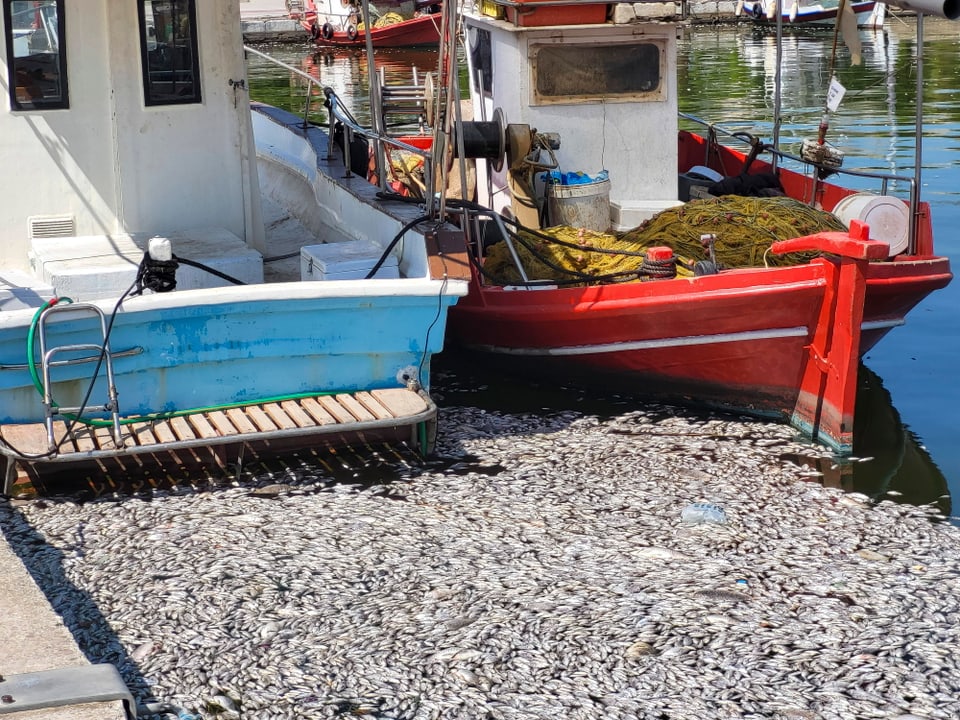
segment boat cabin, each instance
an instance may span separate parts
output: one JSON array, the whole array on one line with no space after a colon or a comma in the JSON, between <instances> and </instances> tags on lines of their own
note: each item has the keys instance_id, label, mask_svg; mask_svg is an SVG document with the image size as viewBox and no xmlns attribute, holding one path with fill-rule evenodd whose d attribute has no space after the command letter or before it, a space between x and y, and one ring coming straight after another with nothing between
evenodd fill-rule
<instances>
[{"instance_id":1,"label":"boat cabin","mask_svg":"<svg viewBox=\"0 0 960 720\"><path fill-rule=\"evenodd\" d=\"M606 8L603 4L594 24L540 25L535 21L528 24L482 15L466 16L465 27L470 90L476 120L491 121L497 108L503 111L505 124L527 125L538 132L556 134L560 141L555 152L559 173L583 172L592 178L608 171L611 218L615 226L634 227L651 215L678 203L677 160L678 103L676 81L677 28L672 24L653 22L622 24L606 23ZM508 156L508 162L490 177L485 163L478 164L479 203L503 211L510 201L508 170L516 159ZM552 9L583 16L584 7ZM550 8L536 9L532 18ZM620 131L629 127L629 137Z\"/></svg>"},{"instance_id":2,"label":"boat cabin","mask_svg":"<svg viewBox=\"0 0 960 720\"><path fill-rule=\"evenodd\" d=\"M137 0L122 3L105 0L0 0L0 154L5 159L0 175L1 288L23 297L26 284L45 293L68 294L80 300L119 296L131 283L150 237L170 238L175 254L196 259L246 281L261 281L263 236L237 0ZM179 287L201 287L224 283L213 275L198 272Z\"/></svg>"}]
</instances>

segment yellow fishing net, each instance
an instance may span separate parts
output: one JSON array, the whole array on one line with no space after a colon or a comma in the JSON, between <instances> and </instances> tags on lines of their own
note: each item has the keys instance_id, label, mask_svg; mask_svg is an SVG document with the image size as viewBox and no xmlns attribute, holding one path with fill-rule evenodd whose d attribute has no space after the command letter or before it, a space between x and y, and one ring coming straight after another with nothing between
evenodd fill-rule
<instances>
[{"instance_id":1,"label":"yellow fishing net","mask_svg":"<svg viewBox=\"0 0 960 720\"><path fill-rule=\"evenodd\" d=\"M373 26L375 28L383 27L404 21L406 19L398 13L390 11L385 13L375 20ZM358 31L363 31L365 26L361 21L357 26Z\"/></svg>"},{"instance_id":2,"label":"yellow fishing net","mask_svg":"<svg viewBox=\"0 0 960 720\"><path fill-rule=\"evenodd\" d=\"M796 264L808 261L812 253L779 256L765 253L773 242L825 231L845 231L845 225L833 215L787 197L760 197L724 196L718 198L693 200L683 205L660 212L637 228L618 234L604 233L562 226L539 231L546 239L524 231L513 243L529 279L565 281L579 279L589 283L590 277L600 280L623 279L641 273L646 249L656 246L670 247L678 258L678 275L693 276L692 266L695 261L709 259L709 252L701 241L702 234L713 234L717 264L725 268ZM483 267L489 276L504 284L517 284L523 282L505 242L499 242L489 248ZM574 278L562 269L574 271L588 277Z\"/></svg>"}]
</instances>

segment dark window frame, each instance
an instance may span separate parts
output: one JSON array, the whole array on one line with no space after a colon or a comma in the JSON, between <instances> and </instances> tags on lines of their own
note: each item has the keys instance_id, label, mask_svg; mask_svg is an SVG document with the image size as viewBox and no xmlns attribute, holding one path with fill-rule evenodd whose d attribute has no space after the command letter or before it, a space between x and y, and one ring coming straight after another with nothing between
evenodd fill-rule
<instances>
[{"instance_id":1,"label":"dark window frame","mask_svg":"<svg viewBox=\"0 0 960 720\"><path fill-rule=\"evenodd\" d=\"M185 2L190 25L189 50L191 57L191 67L185 70L178 68L171 72L189 72L191 92L184 95L166 94L154 91L154 85L151 79L151 52L148 39L145 7L148 0L136 0L137 4L140 42L142 79L145 105L151 107L174 105L197 104L202 102L202 94L197 21L197 0L151 0L155 3L165 2L171 5L178 2Z\"/></svg>"},{"instance_id":2,"label":"dark window frame","mask_svg":"<svg viewBox=\"0 0 960 720\"><path fill-rule=\"evenodd\" d=\"M643 41L595 40L562 43L552 42L531 43L529 54L530 61L530 101L532 105L577 104L581 103L629 101L660 101L665 97L664 56L664 41L658 38L648 38ZM616 73L596 63L608 54L611 61L621 64L629 59L652 61L649 66L655 71L653 84L645 84L650 78L635 77L628 67L618 68ZM612 87L591 81L591 75L584 75L577 86L576 72L557 73L552 66L559 61L566 62L569 68L600 68L599 77L620 78ZM553 86L547 79L552 76Z\"/></svg>"},{"instance_id":3,"label":"dark window frame","mask_svg":"<svg viewBox=\"0 0 960 720\"><path fill-rule=\"evenodd\" d=\"M11 110L19 112L69 109L69 100L67 62L66 25L64 0L52 0L56 8L57 18L57 66L59 89L59 98L51 100L42 99L25 102L18 97L17 92L18 84L16 79L17 59L14 55L13 20L12 9L13 3L20 0L2 0L4 25L4 42L6 46L7 78Z\"/></svg>"}]
</instances>

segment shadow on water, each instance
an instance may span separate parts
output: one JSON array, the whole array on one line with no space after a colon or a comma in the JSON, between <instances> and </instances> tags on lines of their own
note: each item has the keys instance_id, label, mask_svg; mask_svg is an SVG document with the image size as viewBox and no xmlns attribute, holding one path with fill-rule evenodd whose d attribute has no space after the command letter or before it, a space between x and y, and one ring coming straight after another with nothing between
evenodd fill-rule
<instances>
[{"instance_id":1,"label":"shadow on water","mask_svg":"<svg viewBox=\"0 0 960 720\"><path fill-rule=\"evenodd\" d=\"M128 688L139 704L152 700L149 682L145 678L136 661L123 646L90 593L78 587L69 579L65 570L67 559L64 553L49 543L45 537L36 531L14 506L16 502L0 497L0 538L5 538L20 559L29 574L73 637L84 656L91 664L106 663L114 665L121 674ZM84 543L81 524L77 529L76 540L70 551L82 556Z\"/></svg>"},{"instance_id":2,"label":"shadow on water","mask_svg":"<svg viewBox=\"0 0 960 720\"><path fill-rule=\"evenodd\" d=\"M853 456L843 459L813 449L809 455L793 454L783 456L784 460L807 466L821 473L823 485L866 495L876 500L885 499L915 505L933 504L946 516L951 516L952 505L946 478L916 436L904 425L880 377L866 366L860 365ZM501 372L453 350L446 351L434 360L434 393L440 406L471 406L493 411L550 415L570 411L602 417L611 417L640 407L653 418L681 414L692 419L725 416L724 412L694 407L676 407L588 386L557 385L546 379L533 379Z\"/></svg>"}]
</instances>

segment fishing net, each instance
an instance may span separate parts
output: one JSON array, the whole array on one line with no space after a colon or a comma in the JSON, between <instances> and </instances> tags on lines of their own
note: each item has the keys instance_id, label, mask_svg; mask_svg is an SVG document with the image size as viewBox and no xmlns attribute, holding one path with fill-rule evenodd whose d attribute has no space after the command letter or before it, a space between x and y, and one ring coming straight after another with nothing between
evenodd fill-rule
<instances>
[{"instance_id":1,"label":"fishing net","mask_svg":"<svg viewBox=\"0 0 960 720\"><path fill-rule=\"evenodd\" d=\"M373 28L379 28L402 22L407 19L398 13L390 11L383 14L373 22ZM357 26L358 31L363 31L365 26L361 21Z\"/></svg>"},{"instance_id":2,"label":"fishing net","mask_svg":"<svg viewBox=\"0 0 960 720\"><path fill-rule=\"evenodd\" d=\"M773 242L825 231L846 231L846 226L835 216L788 197L757 197L725 196L717 198L692 200L684 205L662 211L638 227L620 234L604 233L562 226L537 232L521 231L514 238L514 246L529 280L551 280L582 284L623 281L645 276L646 250L655 246L670 247L678 258L677 275L692 276L695 262L709 259L708 247L701 241L701 235L712 234L716 263L723 268L778 266L808 262L816 253L774 255L767 252ZM522 280L506 242L499 242L489 248L483 267L487 276L502 284L521 284Z\"/></svg>"}]
</instances>

